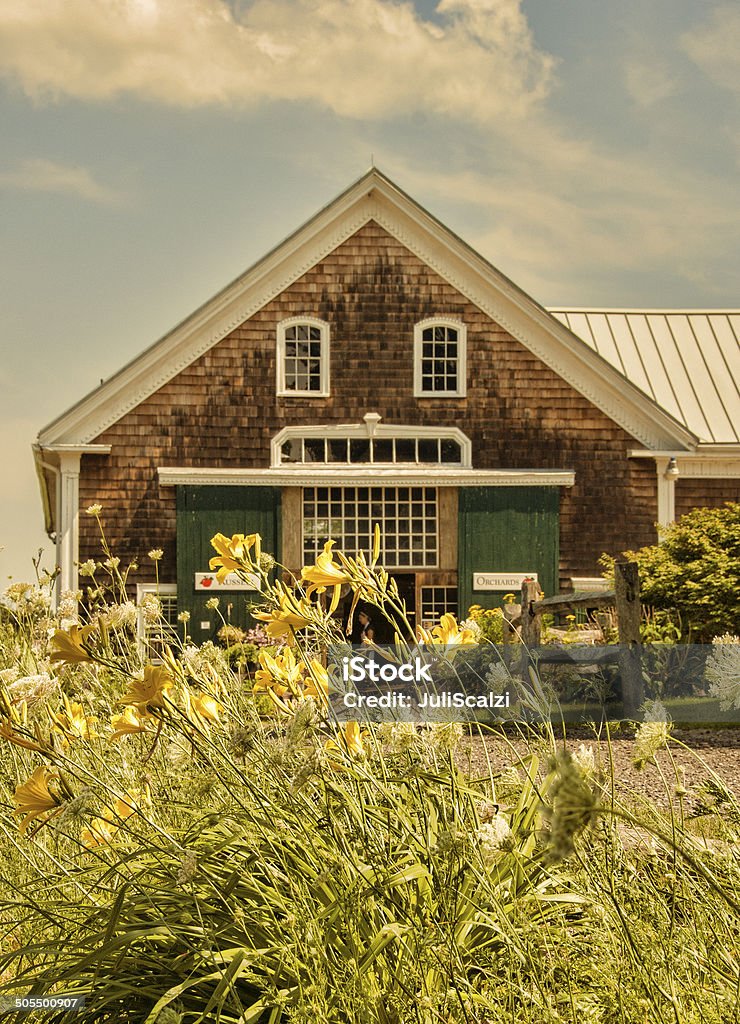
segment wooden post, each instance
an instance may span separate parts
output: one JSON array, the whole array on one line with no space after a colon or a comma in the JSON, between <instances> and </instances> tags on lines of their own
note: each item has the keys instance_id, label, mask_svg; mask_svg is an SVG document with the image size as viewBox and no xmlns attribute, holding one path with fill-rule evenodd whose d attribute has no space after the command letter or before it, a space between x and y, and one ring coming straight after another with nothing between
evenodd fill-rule
<instances>
[{"instance_id":1,"label":"wooden post","mask_svg":"<svg viewBox=\"0 0 740 1024\"><path fill-rule=\"evenodd\" d=\"M524 580L522 584L521 597L521 624L522 641L526 647L538 646L541 641L541 615L533 610L532 605L539 598L541 591L538 583L533 580Z\"/></svg>"},{"instance_id":2,"label":"wooden post","mask_svg":"<svg viewBox=\"0 0 740 1024\"><path fill-rule=\"evenodd\" d=\"M620 650L620 673L625 716L633 717L644 700L640 642L641 605L640 600L640 586L638 566L636 562L617 562L615 564L615 583L616 605Z\"/></svg>"}]
</instances>

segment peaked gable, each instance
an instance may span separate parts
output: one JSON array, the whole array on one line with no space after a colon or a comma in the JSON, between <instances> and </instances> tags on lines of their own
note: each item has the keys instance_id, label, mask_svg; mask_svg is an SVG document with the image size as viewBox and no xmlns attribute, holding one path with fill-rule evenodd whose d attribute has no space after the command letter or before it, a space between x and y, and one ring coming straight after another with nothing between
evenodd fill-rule
<instances>
[{"instance_id":1,"label":"peaked gable","mask_svg":"<svg viewBox=\"0 0 740 1024\"><path fill-rule=\"evenodd\" d=\"M470 300L611 419L650 449L693 449L699 439L547 311L378 171L373 168L276 248L125 367L41 431L39 445L88 444L196 360L370 221L377 223Z\"/></svg>"}]
</instances>

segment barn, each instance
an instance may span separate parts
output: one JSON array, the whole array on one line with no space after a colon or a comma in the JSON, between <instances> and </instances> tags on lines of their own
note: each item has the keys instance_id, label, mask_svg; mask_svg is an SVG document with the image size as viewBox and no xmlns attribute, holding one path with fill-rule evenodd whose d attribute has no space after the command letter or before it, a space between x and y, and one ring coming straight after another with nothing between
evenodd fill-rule
<instances>
[{"instance_id":1,"label":"barn","mask_svg":"<svg viewBox=\"0 0 740 1024\"><path fill-rule=\"evenodd\" d=\"M146 552L162 548L157 585L178 609L190 611L195 638L208 639L219 624L205 603L219 584L207 572L213 533L259 532L279 563L293 572L312 560L331 536L345 552L368 551L375 522L382 526L383 564L392 571L418 624L449 610L465 613L471 603L493 604L533 573L547 594L576 587L597 576L599 556L655 542L656 528L693 507L740 500L740 310L545 309L374 167L246 272L40 432L34 450L46 527L56 544L60 590L78 590L78 564L100 554L97 524L84 510L100 502L111 546L121 558L139 563L130 578L140 596L155 586L155 566ZM242 583L226 581L234 606L253 597Z\"/></svg>"}]
</instances>

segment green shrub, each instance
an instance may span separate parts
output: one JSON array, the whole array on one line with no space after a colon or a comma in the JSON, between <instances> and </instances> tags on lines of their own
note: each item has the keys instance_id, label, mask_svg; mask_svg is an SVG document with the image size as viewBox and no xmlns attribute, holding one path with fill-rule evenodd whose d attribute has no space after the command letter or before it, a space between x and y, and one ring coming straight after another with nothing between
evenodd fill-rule
<instances>
[{"instance_id":1,"label":"green shrub","mask_svg":"<svg viewBox=\"0 0 740 1024\"><path fill-rule=\"evenodd\" d=\"M726 503L723 507L694 509L669 526L661 529L661 543L623 554L639 564L642 603L657 609L674 609L680 618L683 642L709 643L716 636L736 631L740 620L740 503ZM613 558L607 555L602 558L602 564L613 573Z\"/></svg>"}]
</instances>

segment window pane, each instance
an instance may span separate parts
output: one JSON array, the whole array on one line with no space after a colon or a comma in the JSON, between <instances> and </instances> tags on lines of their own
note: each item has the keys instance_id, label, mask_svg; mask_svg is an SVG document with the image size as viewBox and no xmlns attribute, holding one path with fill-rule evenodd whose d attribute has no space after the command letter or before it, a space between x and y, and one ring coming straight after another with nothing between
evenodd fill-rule
<instances>
[{"instance_id":1,"label":"window pane","mask_svg":"<svg viewBox=\"0 0 740 1024\"><path fill-rule=\"evenodd\" d=\"M416 445L414 440L410 439L396 439L396 461L399 462L411 463L416 461Z\"/></svg>"}]
</instances>

